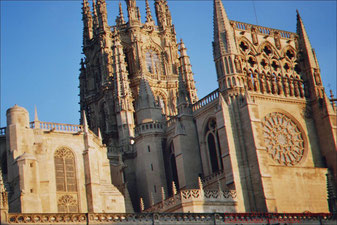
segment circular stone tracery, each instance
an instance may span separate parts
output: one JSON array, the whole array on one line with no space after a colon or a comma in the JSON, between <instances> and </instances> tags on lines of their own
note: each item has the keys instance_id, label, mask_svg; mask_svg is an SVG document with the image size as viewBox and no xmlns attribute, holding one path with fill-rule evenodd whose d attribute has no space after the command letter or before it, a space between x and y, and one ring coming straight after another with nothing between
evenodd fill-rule
<instances>
[{"instance_id":1,"label":"circular stone tracery","mask_svg":"<svg viewBox=\"0 0 337 225\"><path fill-rule=\"evenodd\" d=\"M266 146L268 152L275 161L280 164L291 166L296 164L300 162L303 157L304 151L304 143L301 132L295 123L288 117L281 113L272 113L267 115L264 119L263 124L264 138Z\"/></svg>"}]
</instances>

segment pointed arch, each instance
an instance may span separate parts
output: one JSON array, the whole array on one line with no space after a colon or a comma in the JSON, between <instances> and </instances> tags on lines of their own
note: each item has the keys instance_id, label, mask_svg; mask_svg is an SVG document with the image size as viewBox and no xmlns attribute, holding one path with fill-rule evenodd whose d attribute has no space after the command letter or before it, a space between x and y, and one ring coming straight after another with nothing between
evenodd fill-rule
<instances>
[{"instance_id":1,"label":"pointed arch","mask_svg":"<svg viewBox=\"0 0 337 225\"><path fill-rule=\"evenodd\" d=\"M57 204L58 212L63 213L75 213L79 211L78 202L78 197L77 176L76 171L75 156L73 152L69 148L65 147L59 147L54 153L55 176L55 180L57 197Z\"/></svg>"},{"instance_id":2,"label":"pointed arch","mask_svg":"<svg viewBox=\"0 0 337 225\"><path fill-rule=\"evenodd\" d=\"M269 41L265 41L261 43L258 47L257 52L263 54L261 55L265 55L264 50L264 49L266 46L270 48L271 48L272 51L274 56L275 56L279 59L280 58L280 54L278 49L270 42Z\"/></svg>"},{"instance_id":3,"label":"pointed arch","mask_svg":"<svg viewBox=\"0 0 337 225\"><path fill-rule=\"evenodd\" d=\"M249 47L250 51L248 51L248 53L251 52L254 54L258 53L257 52L257 51L254 45L245 37L240 37L237 42L237 46L241 46L240 45L242 41L243 42ZM240 51L243 52L241 48L239 47Z\"/></svg>"}]
</instances>

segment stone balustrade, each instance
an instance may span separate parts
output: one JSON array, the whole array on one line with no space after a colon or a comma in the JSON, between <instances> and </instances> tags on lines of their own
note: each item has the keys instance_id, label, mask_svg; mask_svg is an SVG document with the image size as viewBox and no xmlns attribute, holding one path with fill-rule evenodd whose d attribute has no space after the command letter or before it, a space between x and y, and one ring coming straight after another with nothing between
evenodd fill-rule
<instances>
[{"instance_id":1,"label":"stone balustrade","mask_svg":"<svg viewBox=\"0 0 337 225\"><path fill-rule=\"evenodd\" d=\"M208 176L202 178L202 182L204 186L206 186L219 180L224 177L224 172L225 171L221 170L216 172Z\"/></svg>"},{"instance_id":2,"label":"stone balustrade","mask_svg":"<svg viewBox=\"0 0 337 225\"><path fill-rule=\"evenodd\" d=\"M164 127L164 125L160 122L153 121L153 122L144 123L139 125L135 128L135 132L137 136L138 135L142 133L146 133L151 131L152 132L158 131L162 131Z\"/></svg>"},{"instance_id":3,"label":"stone balustrade","mask_svg":"<svg viewBox=\"0 0 337 225\"><path fill-rule=\"evenodd\" d=\"M291 39L293 36L297 36L297 34L295 33L269 28L256 25L250 24L245 23L231 20L231 22L233 25L235 29L247 31L251 31L252 28L256 28L254 29L259 33L267 35L270 35L276 32L280 34L281 38L287 39Z\"/></svg>"},{"instance_id":4,"label":"stone balustrade","mask_svg":"<svg viewBox=\"0 0 337 225\"><path fill-rule=\"evenodd\" d=\"M328 225L336 224L336 219L333 214L325 213L136 213L128 214L106 213L28 213L24 214L18 213L9 213L7 223L12 224L79 224L83 225L94 224L144 224L148 225L159 224L163 225L168 224L201 224L205 225L222 224L287 224L323 224Z\"/></svg>"},{"instance_id":5,"label":"stone balustrade","mask_svg":"<svg viewBox=\"0 0 337 225\"><path fill-rule=\"evenodd\" d=\"M66 132L75 133L83 131L83 126L81 125L66 124L60 123L45 122L39 121L34 121L30 123L30 128L37 129L47 130L49 131L54 130L52 131Z\"/></svg>"},{"instance_id":6,"label":"stone balustrade","mask_svg":"<svg viewBox=\"0 0 337 225\"><path fill-rule=\"evenodd\" d=\"M181 190L176 194L146 209L144 212L160 212L169 210L170 208L174 208L180 205L193 202L194 201L200 201L207 202L214 201L231 202L235 202L232 200L236 198L236 191L226 191L214 190L192 189L188 189L186 190Z\"/></svg>"},{"instance_id":7,"label":"stone balustrade","mask_svg":"<svg viewBox=\"0 0 337 225\"><path fill-rule=\"evenodd\" d=\"M216 90L215 90L203 98L201 99L197 102L193 104L192 108L193 112L194 112L200 109L217 99L218 99L219 95L219 92L217 88Z\"/></svg>"}]
</instances>

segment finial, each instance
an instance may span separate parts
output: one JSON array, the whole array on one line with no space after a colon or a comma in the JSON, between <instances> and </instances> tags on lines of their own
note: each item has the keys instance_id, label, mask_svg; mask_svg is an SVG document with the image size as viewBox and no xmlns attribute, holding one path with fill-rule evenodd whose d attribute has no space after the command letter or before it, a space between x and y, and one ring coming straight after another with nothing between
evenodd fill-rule
<instances>
[{"instance_id":1,"label":"finial","mask_svg":"<svg viewBox=\"0 0 337 225\"><path fill-rule=\"evenodd\" d=\"M201 178L202 177L198 177L198 181L199 189L202 190L203 190L203 184Z\"/></svg>"},{"instance_id":2,"label":"finial","mask_svg":"<svg viewBox=\"0 0 337 225\"><path fill-rule=\"evenodd\" d=\"M88 125L86 115L85 110L82 111L82 116L83 122L82 123L83 127L83 131L86 133L88 133Z\"/></svg>"},{"instance_id":3,"label":"finial","mask_svg":"<svg viewBox=\"0 0 337 225\"><path fill-rule=\"evenodd\" d=\"M35 106L34 112L35 110L34 115L34 121L38 121L38 117L36 105Z\"/></svg>"},{"instance_id":4,"label":"finial","mask_svg":"<svg viewBox=\"0 0 337 225\"><path fill-rule=\"evenodd\" d=\"M334 97L333 91L330 89L330 98L333 99Z\"/></svg>"},{"instance_id":5,"label":"finial","mask_svg":"<svg viewBox=\"0 0 337 225\"><path fill-rule=\"evenodd\" d=\"M140 198L140 208L141 212L144 211L144 203L143 198Z\"/></svg>"},{"instance_id":6,"label":"finial","mask_svg":"<svg viewBox=\"0 0 337 225\"><path fill-rule=\"evenodd\" d=\"M177 191L176 186L174 181L172 181L172 187L173 195L176 195L177 193Z\"/></svg>"},{"instance_id":7,"label":"finial","mask_svg":"<svg viewBox=\"0 0 337 225\"><path fill-rule=\"evenodd\" d=\"M102 139L102 137L100 128L98 128L98 137L101 141Z\"/></svg>"},{"instance_id":8,"label":"finial","mask_svg":"<svg viewBox=\"0 0 337 225\"><path fill-rule=\"evenodd\" d=\"M125 23L124 17L123 13L122 6L121 2L119 2L119 13L120 21L121 23Z\"/></svg>"},{"instance_id":9,"label":"finial","mask_svg":"<svg viewBox=\"0 0 337 225\"><path fill-rule=\"evenodd\" d=\"M153 20L151 13L151 11L149 5L148 0L145 1L146 5L146 22L152 22Z\"/></svg>"},{"instance_id":10,"label":"finial","mask_svg":"<svg viewBox=\"0 0 337 225\"><path fill-rule=\"evenodd\" d=\"M165 199L165 194L164 187L161 187L161 191L162 203Z\"/></svg>"},{"instance_id":11,"label":"finial","mask_svg":"<svg viewBox=\"0 0 337 225\"><path fill-rule=\"evenodd\" d=\"M150 196L151 203L150 201L151 206L153 206L155 204L154 199L153 193L151 191Z\"/></svg>"},{"instance_id":12,"label":"finial","mask_svg":"<svg viewBox=\"0 0 337 225\"><path fill-rule=\"evenodd\" d=\"M218 189L219 193L222 192L222 189L220 180L218 179L217 181L218 185Z\"/></svg>"}]
</instances>

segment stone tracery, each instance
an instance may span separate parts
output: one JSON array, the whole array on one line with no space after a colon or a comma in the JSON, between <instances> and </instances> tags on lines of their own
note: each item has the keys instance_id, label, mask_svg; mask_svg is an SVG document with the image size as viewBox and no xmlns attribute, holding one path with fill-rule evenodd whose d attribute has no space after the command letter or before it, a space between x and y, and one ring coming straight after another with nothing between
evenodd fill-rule
<instances>
[{"instance_id":1,"label":"stone tracery","mask_svg":"<svg viewBox=\"0 0 337 225\"><path fill-rule=\"evenodd\" d=\"M283 114L278 112L274 113L271 113L266 116L263 121L263 128L264 138L266 146L267 151L270 155L273 160L279 164L288 166L292 166L298 164L302 160L304 153L304 143L303 139L302 134L297 125L289 118Z\"/></svg>"}]
</instances>

